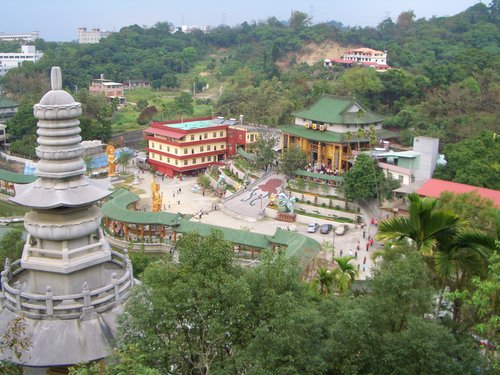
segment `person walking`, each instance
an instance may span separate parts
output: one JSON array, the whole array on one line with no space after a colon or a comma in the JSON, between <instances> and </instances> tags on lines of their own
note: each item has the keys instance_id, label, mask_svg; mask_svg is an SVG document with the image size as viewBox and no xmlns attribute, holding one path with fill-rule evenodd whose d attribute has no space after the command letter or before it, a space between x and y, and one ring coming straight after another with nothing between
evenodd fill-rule
<instances>
[{"instance_id":1,"label":"person walking","mask_svg":"<svg viewBox=\"0 0 500 375\"><path fill-rule=\"evenodd\" d=\"M367 253L369 250L370 242L366 242L366 245L365 245Z\"/></svg>"},{"instance_id":2,"label":"person walking","mask_svg":"<svg viewBox=\"0 0 500 375\"><path fill-rule=\"evenodd\" d=\"M349 251L349 256L353 257L351 256L353 256L353 251L351 248Z\"/></svg>"},{"instance_id":3,"label":"person walking","mask_svg":"<svg viewBox=\"0 0 500 375\"><path fill-rule=\"evenodd\" d=\"M364 256L363 263L364 264L366 264L366 256Z\"/></svg>"}]
</instances>

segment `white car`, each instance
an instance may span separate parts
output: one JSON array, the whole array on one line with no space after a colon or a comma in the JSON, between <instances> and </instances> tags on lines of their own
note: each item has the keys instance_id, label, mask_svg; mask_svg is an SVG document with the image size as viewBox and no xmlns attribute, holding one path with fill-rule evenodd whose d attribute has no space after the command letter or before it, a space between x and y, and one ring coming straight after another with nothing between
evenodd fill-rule
<instances>
[{"instance_id":1,"label":"white car","mask_svg":"<svg viewBox=\"0 0 500 375\"><path fill-rule=\"evenodd\" d=\"M336 227L335 232L336 235L343 235L347 232L348 228L348 226L347 224L343 224Z\"/></svg>"},{"instance_id":2,"label":"white car","mask_svg":"<svg viewBox=\"0 0 500 375\"><path fill-rule=\"evenodd\" d=\"M319 226L319 224L317 223L310 223L309 225L308 223L307 232L310 233L314 233L318 230Z\"/></svg>"}]
</instances>

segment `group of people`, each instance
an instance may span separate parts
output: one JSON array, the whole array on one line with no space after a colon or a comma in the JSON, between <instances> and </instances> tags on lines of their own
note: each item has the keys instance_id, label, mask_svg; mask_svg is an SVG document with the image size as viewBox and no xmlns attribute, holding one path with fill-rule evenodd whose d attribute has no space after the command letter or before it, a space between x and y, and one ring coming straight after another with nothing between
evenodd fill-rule
<instances>
[{"instance_id":1,"label":"group of people","mask_svg":"<svg viewBox=\"0 0 500 375\"><path fill-rule=\"evenodd\" d=\"M316 163L312 165L309 163L306 167L306 171L322 174L335 175L342 174L344 171L341 169L336 168L332 169L330 164L326 165L324 164L320 164L322 165L318 167Z\"/></svg>"}]
</instances>

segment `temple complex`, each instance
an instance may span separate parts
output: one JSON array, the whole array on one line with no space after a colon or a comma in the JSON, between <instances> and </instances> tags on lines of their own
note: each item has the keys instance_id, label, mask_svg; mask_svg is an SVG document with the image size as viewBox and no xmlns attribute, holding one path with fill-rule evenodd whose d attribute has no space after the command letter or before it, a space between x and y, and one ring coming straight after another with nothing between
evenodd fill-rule
<instances>
[{"instance_id":1,"label":"temple complex","mask_svg":"<svg viewBox=\"0 0 500 375\"><path fill-rule=\"evenodd\" d=\"M313 172L324 172L332 175L349 169L359 151L370 148L370 144L375 145L388 138L392 138L396 135L382 128L383 117L363 108L358 102L352 98L325 95L310 108L293 113L295 120L295 124L283 128L282 135L283 152L290 147L297 146L306 153Z\"/></svg>"},{"instance_id":2,"label":"temple complex","mask_svg":"<svg viewBox=\"0 0 500 375\"><path fill-rule=\"evenodd\" d=\"M35 174L39 178L30 184L16 185L16 196L10 199L18 204L31 208L24 220L27 237L21 260L6 264L1 276L0 331L5 332L10 322L20 317L25 321L24 333L31 346L19 356L8 350L3 350L2 358L24 365L28 374L46 374L48 370L63 371L66 366L99 360L109 355L112 351L117 316L122 310L123 302L134 282L131 264L127 256L111 251L100 225L102 212L95 204L111 193L107 190L108 180L98 186L98 180L91 180L86 177L78 118L81 114L81 105L75 101L71 95L62 89L61 69L54 67L51 73L51 89L34 107L34 113L38 121L38 145L36 152L40 160Z\"/></svg>"}]
</instances>

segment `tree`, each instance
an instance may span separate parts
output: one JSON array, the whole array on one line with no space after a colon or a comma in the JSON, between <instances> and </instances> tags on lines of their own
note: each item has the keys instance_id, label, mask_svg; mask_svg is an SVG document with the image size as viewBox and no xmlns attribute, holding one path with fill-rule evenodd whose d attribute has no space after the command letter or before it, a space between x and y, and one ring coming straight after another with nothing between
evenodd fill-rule
<instances>
[{"instance_id":1,"label":"tree","mask_svg":"<svg viewBox=\"0 0 500 375\"><path fill-rule=\"evenodd\" d=\"M340 89L344 94L353 95L366 100L370 103L373 103L378 95L382 92L383 86L375 69L371 69L362 67L355 67L347 70L340 78Z\"/></svg>"},{"instance_id":2,"label":"tree","mask_svg":"<svg viewBox=\"0 0 500 375\"><path fill-rule=\"evenodd\" d=\"M117 163L122 166L122 172L126 173L128 164L132 157L132 156L129 152L123 151L122 153L121 151L117 159Z\"/></svg>"},{"instance_id":3,"label":"tree","mask_svg":"<svg viewBox=\"0 0 500 375\"><path fill-rule=\"evenodd\" d=\"M191 116L194 112L193 103L193 99L191 95L185 92L182 92L181 94L174 99L174 107L177 114Z\"/></svg>"},{"instance_id":4,"label":"tree","mask_svg":"<svg viewBox=\"0 0 500 375\"><path fill-rule=\"evenodd\" d=\"M276 152L274 149L276 141L272 136L267 137L263 136L260 136L255 143L254 148L254 154L255 158L254 160L254 164L256 168L262 170L267 171L276 160Z\"/></svg>"},{"instance_id":5,"label":"tree","mask_svg":"<svg viewBox=\"0 0 500 375\"><path fill-rule=\"evenodd\" d=\"M333 259L337 266L333 271L335 283L337 288L341 294L345 294L349 291L351 283L356 279L358 273L354 265L349 262L355 258L351 257L341 257L339 258L335 258Z\"/></svg>"},{"instance_id":6,"label":"tree","mask_svg":"<svg viewBox=\"0 0 500 375\"><path fill-rule=\"evenodd\" d=\"M408 209L409 217L397 216L390 219L382 221L379 225L379 229L376 238L379 240L395 240L408 239L417 251L423 255L429 256L433 254L439 240L444 239L448 240L456 232L460 220L458 216L449 211L440 211L435 209L437 202L435 199L426 197L422 198L415 193L408 195L409 206Z\"/></svg>"},{"instance_id":7,"label":"tree","mask_svg":"<svg viewBox=\"0 0 500 375\"><path fill-rule=\"evenodd\" d=\"M206 238L194 233L184 235L177 243L179 254L179 265L165 258L153 264L144 271L142 279L143 283L129 299L124 313L120 318L119 338L122 344L121 349L126 351L128 346L138 350L144 359L143 364L167 373L173 365L178 371L208 374L215 363L231 357L231 347L238 336L238 330L245 318L246 312L244 307L248 297L248 291L240 278L241 270L233 264L233 246L222 238L222 233L213 231ZM146 309L144 301L148 301Z\"/></svg>"},{"instance_id":8,"label":"tree","mask_svg":"<svg viewBox=\"0 0 500 375\"><path fill-rule=\"evenodd\" d=\"M500 138L494 132L485 132L474 138L468 139L458 143L446 145L444 152L447 163L445 167L438 167L435 172L434 177L456 182L498 190L500 190L500 155Z\"/></svg>"},{"instance_id":9,"label":"tree","mask_svg":"<svg viewBox=\"0 0 500 375\"><path fill-rule=\"evenodd\" d=\"M283 174L289 178L295 178L297 170L303 170L307 163L307 157L306 153L297 146L292 146L284 150L283 157L280 162L280 169Z\"/></svg>"},{"instance_id":10,"label":"tree","mask_svg":"<svg viewBox=\"0 0 500 375\"><path fill-rule=\"evenodd\" d=\"M334 280L334 273L330 272L327 268L321 267L316 271L317 275L313 282L315 286L316 284L319 289L319 293L324 296L327 296L332 287Z\"/></svg>"},{"instance_id":11,"label":"tree","mask_svg":"<svg viewBox=\"0 0 500 375\"><path fill-rule=\"evenodd\" d=\"M4 268L3 267L4 263L7 258L11 261L19 259L21 256L25 242L23 238L23 231L19 228L14 229L10 230L1 237L0 242L0 267Z\"/></svg>"},{"instance_id":12,"label":"tree","mask_svg":"<svg viewBox=\"0 0 500 375\"><path fill-rule=\"evenodd\" d=\"M468 224L471 228L483 230L491 235L495 235L497 230L496 215L497 209L492 200L482 197L477 192L473 191L472 192L460 194L456 194L449 192L442 192L437 202L436 209L452 211Z\"/></svg>"},{"instance_id":13,"label":"tree","mask_svg":"<svg viewBox=\"0 0 500 375\"><path fill-rule=\"evenodd\" d=\"M367 155L361 154L356 157L355 165L344 175L343 184L341 188L347 200L372 199L381 195L380 188L386 179L381 169L375 164L378 163Z\"/></svg>"}]
</instances>

